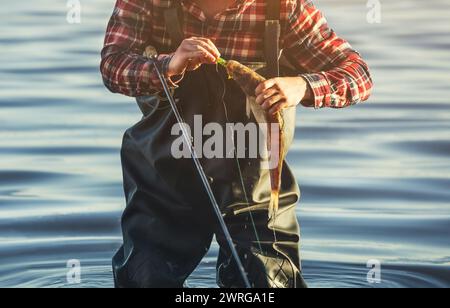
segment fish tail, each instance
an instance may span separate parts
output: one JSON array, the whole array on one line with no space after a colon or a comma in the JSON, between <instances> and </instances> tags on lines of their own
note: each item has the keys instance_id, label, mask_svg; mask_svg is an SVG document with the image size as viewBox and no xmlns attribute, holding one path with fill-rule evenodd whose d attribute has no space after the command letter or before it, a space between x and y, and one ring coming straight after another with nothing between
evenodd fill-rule
<instances>
[{"instance_id":1,"label":"fish tail","mask_svg":"<svg viewBox=\"0 0 450 308\"><path fill-rule=\"evenodd\" d=\"M279 208L279 191L275 190L272 190L271 195L271 197L269 207L269 219L275 218Z\"/></svg>"}]
</instances>

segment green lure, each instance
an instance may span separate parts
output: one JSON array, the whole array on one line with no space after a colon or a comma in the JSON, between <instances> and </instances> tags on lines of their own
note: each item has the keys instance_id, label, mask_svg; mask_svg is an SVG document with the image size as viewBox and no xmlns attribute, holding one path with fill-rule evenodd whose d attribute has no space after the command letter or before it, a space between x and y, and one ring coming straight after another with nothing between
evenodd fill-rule
<instances>
[{"instance_id":1,"label":"green lure","mask_svg":"<svg viewBox=\"0 0 450 308\"><path fill-rule=\"evenodd\" d=\"M222 58L218 58L217 62L218 64L223 66L225 67L227 66L227 62L226 60Z\"/></svg>"},{"instance_id":2,"label":"green lure","mask_svg":"<svg viewBox=\"0 0 450 308\"><path fill-rule=\"evenodd\" d=\"M217 60L217 64L218 64L226 68L227 68L227 67L228 61L226 61L226 60L222 58L218 58ZM228 79L233 79L232 75L229 73L228 69L227 69L228 75Z\"/></svg>"}]
</instances>

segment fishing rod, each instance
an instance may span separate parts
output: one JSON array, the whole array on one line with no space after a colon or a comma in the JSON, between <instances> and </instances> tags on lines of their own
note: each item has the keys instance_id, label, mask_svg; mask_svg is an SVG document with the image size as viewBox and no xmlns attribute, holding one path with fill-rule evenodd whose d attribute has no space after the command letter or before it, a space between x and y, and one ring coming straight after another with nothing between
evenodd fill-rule
<instances>
[{"instance_id":1,"label":"fishing rod","mask_svg":"<svg viewBox=\"0 0 450 308\"><path fill-rule=\"evenodd\" d=\"M177 105L168 85L166 79L160 71L157 65L157 57L155 54L152 58L154 67L161 82L165 93L177 120L178 123L181 128L184 141L189 146L189 150L199 175L202 181L220 225L230 250L241 275L246 288L251 288L251 285L244 267L235 247L230 233L223 217L221 211L210 184L195 150L193 146L191 137L184 124L184 121L178 109Z\"/></svg>"}]
</instances>

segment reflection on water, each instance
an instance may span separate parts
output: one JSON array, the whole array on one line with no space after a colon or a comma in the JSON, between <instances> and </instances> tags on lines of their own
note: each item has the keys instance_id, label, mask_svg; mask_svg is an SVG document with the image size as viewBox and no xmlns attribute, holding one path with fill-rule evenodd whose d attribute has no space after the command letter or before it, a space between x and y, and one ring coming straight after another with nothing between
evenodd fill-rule
<instances>
[{"instance_id":1,"label":"reflection on water","mask_svg":"<svg viewBox=\"0 0 450 308\"><path fill-rule=\"evenodd\" d=\"M366 23L366 1L348 0L344 1L316 0L335 28L363 53L372 67L376 88L372 101L343 111L329 110L300 110L295 144L289 159L302 186L303 200L298 212L302 224L304 269L306 279L313 287L368 287L366 261L378 258L383 264L381 287L450 286L450 203L450 138L450 91L448 86L450 67L450 24L447 13L450 5L446 0L383 1L383 22L379 26ZM98 74L99 55L105 26L113 5L113 0L83 1L82 25L68 25L65 20L65 2L39 0L31 2L13 1L0 14L4 26L0 35L0 92L0 286L45 287L66 287L66 261L78 258L82 263L82 287L112 287L110 258L120 244L120 214L123 207L119 147L123 131L139 119L139 111L131 99L107 93ZM215 286L214 270L217 248L213 248L189 281L191 286Z\"/></svg>"}]
</instances>

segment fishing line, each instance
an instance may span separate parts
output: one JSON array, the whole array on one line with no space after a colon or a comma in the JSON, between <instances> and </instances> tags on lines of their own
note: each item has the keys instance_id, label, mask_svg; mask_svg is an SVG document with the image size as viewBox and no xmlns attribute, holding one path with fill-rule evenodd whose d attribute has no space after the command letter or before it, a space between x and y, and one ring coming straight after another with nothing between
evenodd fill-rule
<instances>
[{"instance_id":1,"label":"fishing line","mask_svg":"<svg viewBox=\"0 0 450 308\"><path fill-rule=\"evenodd\" d=\"M262 250L261 242L257 230L255 222L252 211L250 207L250 203L249 199L248 194L245 187L245 182L244 182L242 169L239 161L238 156L237 150L235 146L234 131L232 131L231 138L232 138L234 154L237 167L239 174L240 180L246 203L248 211L258 246L261 254L264 255L263 248ZM222 83L223 88L221 100L222 104L223 104L225 116L227 123L230 122L226 105L225 101L226 91L226 84L221 73L218 70L218 66L216 66L216 71L218 74Z\"/></svg>"},{"instance_id":2,"label":"fishing line","mask_svg":"<svg viewBox=\"0 0 450 308\"><path fill-rule=\"evenodd\" d=\"M243 173L237 154L237 150L235 146L234 146L234 153L236 160L237 170L238 168L241 184L247 205L249 216L250 216L261 255L266 256L268 255L262 249L261 243L253 216L253 212L251 209L247 191L246 192L245 183L243 177ZM272 214L274 215L272 216L268 223L268 227L272 229L274 241L274 245L273 247L276 253L277 259L280 255L280 253L286 258L280 266L279 264L280 271L284 271L283 266L284 266L284 262L288 262L291 268L294 279L293 278L294 289L297 285L297 282L295 278L295 274L296 270L291 262L289 257L280 252L276 247L276 243L278 242L277 231L277 227L278 211ZM230 122L228 115L228 111L225 100L226 90L226 84L224 79L222 75L219 71L216 65L216 70L221 80L223 87L222 97L221 99L224 109L225 115L227 122ZM273 280L273 286L277 286L276 282L276 277L270 277L266 272L266 274L270 280ZM284 127L285 123L284 122L278 127L280 135ZM232 136L233 144L235 145L234 134L233 130L231 136ZM227 61L221 59L223 63L219 63L225 66ZM271 138L271 134L267 134L267 138ZM283 158L282 166L284 167L284 160ZM281 159L284 154L277 158ZM273 151L269 148L269 152ZM268 141L267 141L270 145L272 144ZM270 260L266 260L266 264L267 262ZM281 144L278 146L282 146Z\"/></svg>"},{"instance_id":3,"label":"fishing line","mask_svg":"<svg viewBox=\"0 0 450 308\"><path fill-rule=\"evenodd\" d=\"M251 285L241 260L238 254L230 233L223 217L221 211L210 184L191 141L191 137L186 128L185 123L179 111L176 103L165 78L160 71L157 64L157 57L156 55L152 57L153 63L152 63L162 84L163 88L171 106L177 121L181 129L183 138L186 144L189 145L189 151L199 174L214 210L232 255L233 256L246 288L251 288Z\"/></svg>"}]
</instances>

